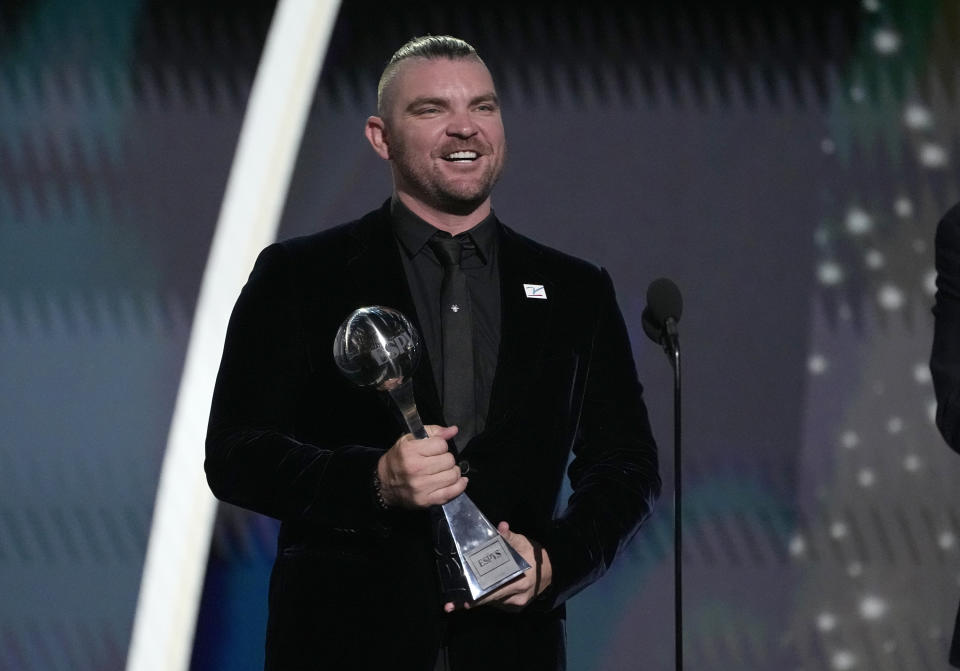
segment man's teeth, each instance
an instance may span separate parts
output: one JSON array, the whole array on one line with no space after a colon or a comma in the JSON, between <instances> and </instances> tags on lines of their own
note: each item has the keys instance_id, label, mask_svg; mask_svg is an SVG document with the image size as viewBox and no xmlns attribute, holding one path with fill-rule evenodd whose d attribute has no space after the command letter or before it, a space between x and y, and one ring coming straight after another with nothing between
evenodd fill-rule
<instances>
[{"instance_id":1,"label":"man's teeth","mask_svg":"<svg viewBox=\"0 0 960 671\"><path fill-rule=\"evenodd\" d=\"M478 156L476 152L472 151L457 151L459 152L454 152L445 156L445 159L453 161L462 160L475 160Z\"/></svg>"}]
</instances>

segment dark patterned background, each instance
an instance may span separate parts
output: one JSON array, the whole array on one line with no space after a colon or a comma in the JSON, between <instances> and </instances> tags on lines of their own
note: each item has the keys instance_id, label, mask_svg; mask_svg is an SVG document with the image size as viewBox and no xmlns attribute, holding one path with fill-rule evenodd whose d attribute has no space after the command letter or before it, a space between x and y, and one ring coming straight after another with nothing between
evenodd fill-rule
<instances>
[{"instance_id":1,"label":"dark patterned background","mask_svg":"<svg viewBox=\"0 0 960 671\"><path fill-rule=\"evenodd\" d=\"M685 443L685 637L687 666L694 669L942 670L959 584L957 462L932 428L932 391L926 366L931 337L932 239L936 219L960 196L960 2L951 1L819 3L491 2L462 8L427 2L382 3L347 0L342 8L302 145L281 227L284 238L339 223L379 204L389 193L388 172L361 138L379 71L392 50L413 34L453 32L475 43L501 88L512 156L494 203L501 219L531 236L606 265L616 281L662 450L665 482L672 482L670 368L638 328L646 286L655 276L670 275L684 291ZM203 267L273 3L118 0L5 1L0 7L0 567L0 670L120 669L126 657L159 469ZM571 669L666 669L672 666L672 524L669 486L657 513L609 575L570 603L569 629ZM260 668L266 584L275 535L274 522L222 506L215 531L193 662L195 669Z\"/></svg>"}]
</instances>

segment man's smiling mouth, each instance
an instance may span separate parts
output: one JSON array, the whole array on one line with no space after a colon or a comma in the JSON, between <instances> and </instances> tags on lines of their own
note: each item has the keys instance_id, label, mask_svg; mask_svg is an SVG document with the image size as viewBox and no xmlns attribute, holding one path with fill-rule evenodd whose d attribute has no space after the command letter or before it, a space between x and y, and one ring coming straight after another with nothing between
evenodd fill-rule
<instances>
[{"instance_id":1,"label":"man's smiling mouth","mask_svg":"<svg viewBox=\"0 0 960 671\"><path fill-rule=\"evenodd\" d=\"M457 151L443 156L443 160L454 162L470 162L476 160L478 157L478 153L474 151Z\"/></svg>"}]
</instances>

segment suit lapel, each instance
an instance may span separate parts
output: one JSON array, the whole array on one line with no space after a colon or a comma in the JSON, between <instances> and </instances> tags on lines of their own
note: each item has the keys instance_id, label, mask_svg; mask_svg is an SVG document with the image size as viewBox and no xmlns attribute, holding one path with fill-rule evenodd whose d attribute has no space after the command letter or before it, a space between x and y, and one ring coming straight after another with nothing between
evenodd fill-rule
<instances>
[{"instance_id":1,"label":"suit lapel","mask_svg":"<svg viewBox=\"0 0 960 671\"><path fill-rule=\"evenodd\" d=\"M347 261L347 272L353 292L354 309L368 305L380 305L396 309L408 317L419 335L422 331L406 278L397 243L391 227L388 202L383 208L363 219L358 227L355 237L358 247L357 254ZM421 338L419 364L414 376L414 395L424 424L441 423L441 407L425 342Z\"/></svg>"},{"instance_id":2,"label":"suit lapel","mask_svg":"<svg viewBox=\"0 0 960 671\"><path fill-rule=\"evenodd\" d=\"M500 245L501 311L501 337L497 365L491 392L490 408L486 431L494 431L522 409L523 402L542 365L545 338L547 338L554 304L548 299L527 298L524 285L543 285L547 296L551 295L552 281L544 274L540 261L540 253L523 238L506 227L501 226Z\"/></svg>"}]
</instances>

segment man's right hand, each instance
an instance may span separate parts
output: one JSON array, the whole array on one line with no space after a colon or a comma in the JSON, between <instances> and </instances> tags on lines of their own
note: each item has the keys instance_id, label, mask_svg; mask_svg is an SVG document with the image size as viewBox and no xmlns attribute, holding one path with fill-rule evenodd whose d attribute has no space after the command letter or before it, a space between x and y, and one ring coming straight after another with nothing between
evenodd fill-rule
<instances>
[{"instance_id":1,"label":"man's right hand","mask_svg":"<svg viewBox=\"0 0 960 671\"><path fill-rule=\"evenodd\" d=\"M456 426L448 427L429 425L425 427L429 437L425 439L416 439L410 434L403 435L379 460L377 470L381 485L381 494L387 506L407 508L421 508L433 505L441 505L453 499L466 489L469 480L462 475L453 454L449 450L446 441L454 437L458 430Z\"/></svg>"}]
</instances>

